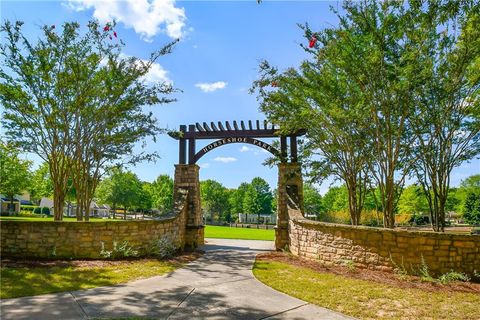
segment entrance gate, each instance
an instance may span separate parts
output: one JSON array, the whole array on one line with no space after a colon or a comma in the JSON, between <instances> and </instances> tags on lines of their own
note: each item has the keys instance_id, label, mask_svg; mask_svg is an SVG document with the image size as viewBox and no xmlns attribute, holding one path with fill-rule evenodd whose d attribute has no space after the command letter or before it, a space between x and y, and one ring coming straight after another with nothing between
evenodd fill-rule
<instances>
[{"instance_id":1,"label":"entrance gate","mask_svg":"<svg viewBox=\"0 0 480 320\"><path fill-rule=\"evenodd\" d=\"M179 164L175 165L174 186L174 197L187 192L187 217L185 235L185 246L195 247L204 243L203 221L201 211L199 172L200 167L196 163L200 158L210 151L218 147L234 143L245 143L257 146L273 154L279 161L278 167L277 222L275 229L275 245L278 250L285 248L289 244L288 231L288 209L291 201L299 211L303 213L303 185L300 166L298 162L297 138L305 134L306 130L299 130L288 135L279 135L278 128L266 121L261 122L257 120L255 123L241 121L239 125L235 120L232 125L227 121L225 125L221 122L217 122L217 126L213 121L209 125L205 122L187 126L181 124L180 131L168 134L179 141ZM257 139L262 138L280 138L280 150L275 149L272 145ZM202 139L216 140L197 151L195 142Z\"/></svg>"}]
</instances>

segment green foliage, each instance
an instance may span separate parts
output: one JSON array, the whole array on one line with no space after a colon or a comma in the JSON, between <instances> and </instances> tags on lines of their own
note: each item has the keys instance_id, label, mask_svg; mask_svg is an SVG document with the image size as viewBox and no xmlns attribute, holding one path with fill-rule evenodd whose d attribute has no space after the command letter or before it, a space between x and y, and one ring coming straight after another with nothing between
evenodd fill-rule
<instances>
[{"instance_id":1,"label":"green foliage","mask_svg":"<svg viewBox=\"0 0 480 320\"><path fill-rule=\"evenodd\" d=\"M410 185L403 190L398 203L398 214L407 214L420 215L429 211L427 200L422 190L421 186L414 185Z\"/></svg>"},{"instance_id":2,"label":"green foliage","mask_svg":"<svg viewBox=\"0 0 480 320\"><path fill-rule=\"evenodd\" d=\"M229 194L228 189L218 182L213 180L205 180L200 183L201 193L202 207L207 215L212 219L218 221L225 221L230 222L231 218L230 215L230 211Z\"/></svg>"},{"instance_id":3,"label":"green foliage","mask_svg":"<svg viewBox=\"0 0 480 320\"><path fill-rule=\"evenodd\" d=\"M326 212L325 211L324 205L322 201L322 197L318 191L312 185L308 184L304 184L303 193L304 191L304 210L306 214L316 214L318 218L319 217Z\"/></svg>"},{"instance_id":4,"label":"green foliage","mask_svg":"<svg viewBox=\"0 0 480 320\"><path fill-rule=\"evenodd\" d=\"M106 250L104 244L104 242L101 243L101 250L100 254L103 258L110 259L114 260L124 258L137 257L139 254L138 250L136 250L131 246L129 245L128 241L123 241L123 242L119 244L115 241L113 241L113 246L111 251Z\"/></svg>"},{"instance_id":5,"label":"green foliage","mask_svg":"<svg viewBox=\"0 0 480 320\"><path fill-rule=\"evenodd\" d=\"M345 259L341 261L341 265L342 265L347 268L349 272L354 272L356 271L356 267L354 262L351 260Z\"/></svg>"},{"instance_id":6,"label":"green foliage","mask_svg":"<svg viewBox=\"0 0 480 320\"><path fill-rule=\"evenodd\" d=\"M470 277L463 273L455 272L453 270L449 272L440 276L439 279L439 281L443 284L447 284L451 282L458 281L466 282L470 281Z\"/></svg>"},{"instance_id":7,"label":"green foliage","mask_svg":"<svg viewBox=\"0 0 480 320\"><path fill-rule=\"evenodd\" d=\"M53 183L51 179L49 170L49 166L47 162L44 162L33 172L31 182L28 188L32 201L40 201L42 197L51 197L53 194Z\"/></svg>"},{"instance_id":8,"label":"green foliage","mask_svg":"<svg viewBox=\"0 0 480 320\"><path fill-rule=\"evenodd\" d=\"M27 211L32 212L37 208L38 208L38 206L32 205L21 205L21 210L23 210Z\"/></svg>"},{"instance_id":9,"label":"green foliage","mask_svg":"<svg viewBox=\"0 0 480 320\"><path fill-rule=\"evenodd\" d=\"M160 214L163 215L168 214L173 212L173 180L170 176L166 175L159 175L155 181L151 184L150 189L153 207L159 210Z\"/></svg>"},{"instance_id":10,"label":"green foliage","mask_svg":"<svg viewBox=\"0 0 480 320\"><path fill-rule=\"evenodd\" d=\"M147 253L149 255L161 258L162 259L168 258L174 255L177 250L177 249L170 237L169 237L165 235L159 239L153 241L151 244Z\"/></svg>"},{"instance_id":11,"label":"green foliage","mask_svg":"<svg viewBox=\"0 0 480 320\"><path fill-rule=\"evenodd\" d=\"M425 282L434 282L437 280L431 276L429 270L428 266L425 261L423 255L421 257L421 264L419 268L419 271L420 279Z\"/></svg>"},{"instance_id":12,"label":"green foliage","mask_svg":"<svg viewBox=\"0 0 480 320\"><path fill-rule=\"evenodd\" d=\"M471 224L478 225L480 224L480 193L469 192L465 200L463 216L466 222Z\"/></svg>"},{"instance_id":13,"label":"green foliage","mask_svg":"<svg viewBox=\"0 0 480 320\"><path fill-rule=\"evenodd\" d=\"M269 186L267 182L263 179L259 177L255 177L248 186L244 196L243 208L245 213L258 215L263 214L272 214L272 203L273 197Z\"/></svg>"},{"instance_id":14,"label":"green foliage","mask_svg":"<svg viewBox=\"0 0 480 320\"><path fill-rule=\"evenodd\" d=\"M123 51L125 45L123 41L109 41L110 33L103 30L103 26L96 20L88 22L84 31L77 22L65 22L61 28L55 29L49 26L42 26L40 35L32 42L24 35L21 22L5 21L0 28L3 41L0 47L1 66L0 75L0 102L4 108L2 120L7 138L19 144L26 150L34 153L48 163L54 192L55 219L62 220L63 206L70 177L76 190L77 203L87 211L98 183L107 168L119 164L134 164L142 160L155 159L155 154L138 151L134 146L150 137L154 139L160 130L152 113L143 112L145 107L174 101L165 96L175 91L167 83L148 83L144 78L156 60L171 51L175 43L170 43L151 54L148 60L124 56ZM116 23L108 23L109 29L114 30Z\"/></svg>"},{"instance_id":15,"label":"green foliage","mask_svg":"<svg viewBox=\"0 0 480 320\"><path fill-rule=\"evenodd\" d=\"M31 161L20 159L19 150L11 144L7 144L0 140L0 194L2 194L13 201L15 195L20 194L27 188L30 182L30 171Z\"/></svg>"},{"instance_id":16,"label":"green foliage","mask_svg":"<svg viewBox=\"0 0 480 320\"><path fill-rule=\"evenodd\" d=\"M106 203L112 206L113 209L120 207L125 209L137 207L140 202L141 204L141 196L143 192L142 184L138 178L134 173L117 168L112 168L105 179L100 184L97 191L97 196L102 203Z\"/></svg>"}]
</instances>

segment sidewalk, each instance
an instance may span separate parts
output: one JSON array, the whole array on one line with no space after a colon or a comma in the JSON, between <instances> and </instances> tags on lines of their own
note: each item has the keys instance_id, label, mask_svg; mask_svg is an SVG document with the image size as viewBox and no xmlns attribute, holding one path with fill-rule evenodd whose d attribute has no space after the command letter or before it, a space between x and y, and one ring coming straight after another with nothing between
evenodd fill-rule
<instances>
[{"instance_id":1,"label":"sidewalk","mask_svg":"<svg viewBox=\"0 0 480 320\"><path fill-rule=\"evenodd\" d=\"M273 249L273 242L266 241L233 240L227 239L207 239L208 244L203 247L206 252L201 258L167 275L134 281L122 285L31 297L1 300L1 319L23 319L62 320L75 319L144 317L148 319L325 319L331 320L342 319L353 319L332 311L312 305L274 290L255 279L251 270L256 254Z\"/></svg>"}]
</instances>

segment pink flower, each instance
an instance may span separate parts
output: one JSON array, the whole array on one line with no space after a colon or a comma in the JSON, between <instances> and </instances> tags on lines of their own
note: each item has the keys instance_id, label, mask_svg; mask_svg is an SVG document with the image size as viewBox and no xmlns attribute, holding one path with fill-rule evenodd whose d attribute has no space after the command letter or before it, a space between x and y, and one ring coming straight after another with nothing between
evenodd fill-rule
<instances>
[{"instance_id":1,"label":"pink flower","mask_svg":"<svg viewBox=\"0 0 480 320\"><path fill-rule=\"evenodd\" d=\"M113 33L115 38L117 38L117 33L115 32Z\"/></svg>"},{"instance_id":2,"label":"pink flower","mask_svg":"<svg viewBox=\"0 0 480 320\"><path fill-rule=\"evenodd\" d=\"M111 28L107 25L106 25L103 30L105 32L109 31L110 29Z\"/></svg>"}]
</instances>

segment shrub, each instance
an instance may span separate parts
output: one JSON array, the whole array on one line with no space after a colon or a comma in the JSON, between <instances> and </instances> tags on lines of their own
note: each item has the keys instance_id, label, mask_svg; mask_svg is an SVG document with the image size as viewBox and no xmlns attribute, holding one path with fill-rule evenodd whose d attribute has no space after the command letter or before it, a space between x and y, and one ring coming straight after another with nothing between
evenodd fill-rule
<instances>
[{"instance_id":1,"label":"shrub","mask_svg":"<svg viewBox=\"0 0 480 320\"><path fill-rule=\"evenodd\" d=\"M421 265L419 271L421 280L427 282L435 282L436 280L430 275L429 271L428 266L425 261L423 255L421 257Z\"/></svg>"},{"instance_id":2,"label":"shrub","mask_svg":"<svg viewBox=\"0 0 480 320\"><path fill-rule=\"evenodd\" d=\"M138 251L133 248L133 247L129 245L128 241L124 241L119 245L115 240L113 243L113 247L111 251L105 250L104 243L103 241L101 244L102 248L101 249L100 255L104 258L109 259L116 259L132 257L137 257L138 255Z\"/></svg>"},{"instance_id":3,"label":"shrub","mask_svg":"<svg viewBox=\"0 0 480 320\"><path fill-rule=\"evenodd\" d=\"M163 259L166 258L170 257L175 253L177 249L170 237L169 237L165 235L161 238L157 240L154 240L151 244L148 251L148 255L152 255Z\"/></svg>"},{"instance_id":4,"label":"shrub","mask_svg":"<svg viewBox=\"0 0 480 320\"><path fill-rule=\"evenodd\" d=\"M360 224L362 225L376 227L382 225L383 225L383 215L375 210L363 210L360 217Z\"/></svg>"},{"instance_id":5,"label":"shrub","mask_svg":"<svg viewBox=\"0 0 480 320\"><path fill-rule=\"evenodd\" d=\"M33 211L34 215L35 214L50 215L50 209L47 207L36 207Z\"/></svg>"},{"instance_id":6,"label":"shrub","mask_svg":"<svg viewBox=\"0 0 480 320\"><path fill-rule=\"evenodd\" d=\"M470 281L470 279L466 274L458 272L454 272L453 270L449 272L440 276L439 279L442 284L446 284L453 281L461 281L465 282Z\"/></svg>"}]
</instances>

